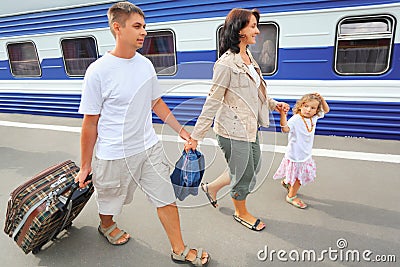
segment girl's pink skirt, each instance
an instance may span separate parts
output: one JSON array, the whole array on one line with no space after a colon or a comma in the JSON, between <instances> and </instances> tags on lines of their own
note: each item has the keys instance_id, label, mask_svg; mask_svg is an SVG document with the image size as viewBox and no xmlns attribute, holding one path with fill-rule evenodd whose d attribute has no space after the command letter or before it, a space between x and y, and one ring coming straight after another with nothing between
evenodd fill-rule
<instances>
[{"instance_id":1,"label":"girl's pink skirt","mask_svg":"<svg viewBox=\"0 0 400 267\"><path fill-rule=\"evenodd\" d=\"M311 157L304 162L293 162L285 157L284 157L278 169L274 175L272 179L277 179L286 178L284 182L293 186L297 178L299 180L301 185L305 185L309 183L309 182L313 182L316 176L316 165L314 161Z\"/></svg>"}]
</instances>

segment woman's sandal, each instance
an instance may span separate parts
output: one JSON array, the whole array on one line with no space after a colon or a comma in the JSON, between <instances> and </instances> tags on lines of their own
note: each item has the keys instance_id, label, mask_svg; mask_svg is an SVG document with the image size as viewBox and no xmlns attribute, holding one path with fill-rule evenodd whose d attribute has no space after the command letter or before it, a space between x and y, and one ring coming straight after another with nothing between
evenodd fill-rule
<instances>
[{"instance_id":1,"label":"woman's sandal","mask_svg":"<svg viewBox=\"0 0 400 267\"><path fill-rule=\"evenodd\" d=\"M260 219L257 219L255 223L253 224L250 223L244 220L238 216L234 214L233 217L236 221L248 228L254 231L261 231L265 229L265 224L260 228L259 229L257 228L260 223L262 223Z\"/></svg>"},{"instance_id":2,"label":"woman's sandal","mask_svg":"<svg viewBox=\"0 0 400 267\"><path fill-rule=\"evenodd\" d=\"M307 203L306 205L300 198L298 202L294 202L294 199L298 198L297 197L297 195L296 195L292 197L289 197L287 194L286 199L286 201L290 204L296 207L301 209L305 209L307 207Z\"/></svg>"},{"instance_id":3,"label":"woman's sandal","mask_svg":"<svg viewBox=\"0 0 400 267\"><path fill-rule=\"evenodd\" d=\"M217 205L217 200L214 200L211 196L208 191L208 183L204 184L205 183L201 183L201 188L206 195L211 205L215 208L217 208L218 204Z\"/></svg>"},{"instance_id":4,"label":"woman's sandal","mask_svg":"<svg viewBox=\"0 0 400 267\"><path fill-rule=\"evenodd\" d=\"M125 239L123 242L117 242L126 234L128 234L126 232L120 229L120 232L115 235L116 236L111 236L111 232L113 232L117 227L117 225L114 221L114 224L113 224L107 228L102 228L100 224L98 228L99 233L107 239L110 244L115 245L121 245L125 244L129 241L130 237Z\"/></svg>"},{"instance_id":5,"label":"woman's sandal","mask_svg":"<svg viewBox=\"0 0 400 267\"><path fill-rule=\"evenodd\" d=\"M196 249L198 248L192 248L192 249L197 251L197 254L195 259L191 261L186 258L188 255L191 249L187 246L186 247L185 245L184 250L181 254L176 254L176 253L172 251L171 256L172 261L174 261L176 263L183 264L188 263L192 265L193 266L207 266L211 259L210 254L207 253L207 260L203 265L202 261L203 257L202 258L203 250L202 248Z\"/></svg>"}]
</instances>

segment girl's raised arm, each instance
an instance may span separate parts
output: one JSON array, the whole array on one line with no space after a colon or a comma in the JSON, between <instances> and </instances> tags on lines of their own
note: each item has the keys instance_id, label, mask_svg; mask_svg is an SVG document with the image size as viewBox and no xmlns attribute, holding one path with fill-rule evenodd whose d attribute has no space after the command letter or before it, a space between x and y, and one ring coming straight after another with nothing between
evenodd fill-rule
<instances>
[{"instance_id":1,"label":"girl's raised arm","mask_svg":"<svg viewBox=\"0 0 400 267\"><path fill-rule=\"evenodd\" d=\"M316 95L320 100L322 104L322 108L325 114L329 112L330 110L330 108L323 96L318 93L314 93L314 95Z\"/></svg>"}]
</instances>

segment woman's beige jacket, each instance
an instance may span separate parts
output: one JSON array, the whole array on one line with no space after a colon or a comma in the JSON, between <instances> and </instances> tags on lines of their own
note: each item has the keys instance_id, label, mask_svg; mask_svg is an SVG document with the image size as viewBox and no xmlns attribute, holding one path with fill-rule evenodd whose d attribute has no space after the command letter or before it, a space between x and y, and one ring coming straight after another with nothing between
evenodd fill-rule
<instances>
[{"instance_id":1,"label":"woman's beige jacket","mask_svg":"<svg viewBox=\"0 0 400 267\"><path fill-rule=\"evenodd\" d=\"M260 77L260 88L256 87L256 82L252 77L248 68L239 54L235 54L229 50L217 60L214 66L214 70L212 82L213 83L200 115L192 132L191 137L196 140L202 140L214 121L214 132L222 137L249 142L255 142L259 126L268 127L269 123L260 124L258 118L259 99L258 93L259 88L266 98L266 104L269 110L274 110L277 103L278 102L267 96L266 89L266 83L262 77L260 69L258 65L252 57L249 51L247 51L255 68Z\"/></svg>"}]
</instances>

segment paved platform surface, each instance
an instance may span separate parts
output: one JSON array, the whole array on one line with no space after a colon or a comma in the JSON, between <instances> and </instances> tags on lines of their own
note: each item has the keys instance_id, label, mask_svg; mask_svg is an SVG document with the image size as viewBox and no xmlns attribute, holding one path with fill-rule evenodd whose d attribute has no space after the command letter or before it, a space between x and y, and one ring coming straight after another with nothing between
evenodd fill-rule
<instances>
[{"instance_id":1,"label":"paved platform surface","mask_svg":"<svg viewBox=\"0 0 400 267\"><path fill-rule=\"evenodd\" d=\"M209 266L397 266L400 259L400 163L400 142L336 137L316 137L314 147L318 155L314 156L318 175L316 182L300 189L300 195L310 206L305 210L297 209L284 202L285 192L279 182L271 179L282 158L286 136L279 134L263 133L263 139L266 144L263 150L263 164L255 192L248 197L248 207L253 214L260 217L268 226L261 232L251 231L232 220L233 208L227 189L218 196L219 209L212 208L202 192L179 203L182 229L185 242L191 245L204 247L213 257ZM7 235L0 233L0 252L1 266L177 266L170 259L169 243L154 209L141 191L137 191L133 203L125 207L122 214L116 218L119 225L133 236L130 242L120 247L111 246L97 232L98 223L97 208L93 197L74 223L73 227L58 240L48 245L39 253L25 255ZM48 166L69 159L79 162L79 135L80 119L46 117L26 115L0 114L0 225L3 226L9 193L17 186ZM227 168L221 153L212 141L213 135L210 130L210 141L200 147L206 157L207 169L203 181L211 181ZM166 153L172 165L178 158L183 145L168 128L156 124L156 129L162 138ZM43 125L70 126L66 128L44 129ZM397 262L378 263L377 260L393 261L395 256Z\"/></svg>"}]
</instances>

